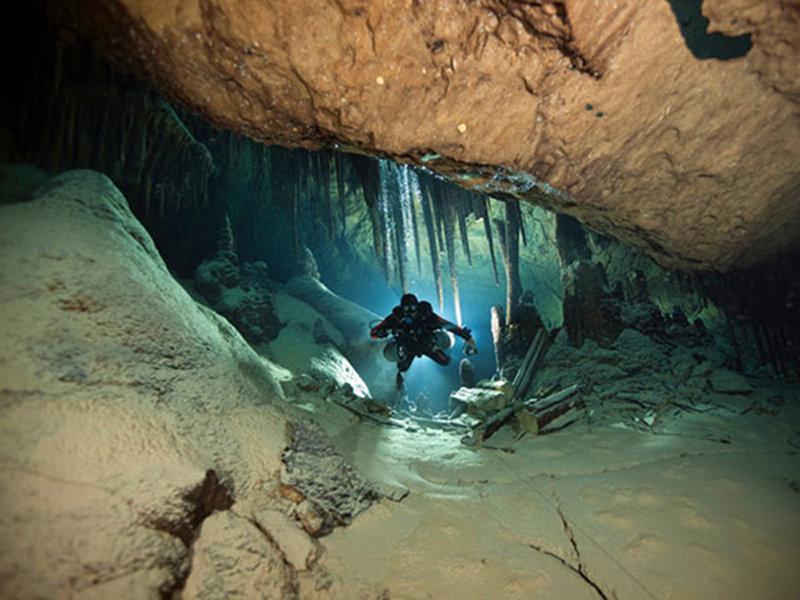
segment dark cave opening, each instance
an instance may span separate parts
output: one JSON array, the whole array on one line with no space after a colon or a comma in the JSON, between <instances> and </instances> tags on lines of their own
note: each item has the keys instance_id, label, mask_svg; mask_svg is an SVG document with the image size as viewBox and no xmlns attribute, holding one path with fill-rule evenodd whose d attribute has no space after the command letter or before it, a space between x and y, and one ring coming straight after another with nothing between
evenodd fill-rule
<instances>
[{"instance_id":1,"label":"dark cave opening","mask_svg":"<svg viewBox=\"0 0 800 600\"><path fill-rule=\"evenodd\" d=\"M670 0L670 5L675 15L679 28L688 48L697 59L708 59L729 60L745 56L752 47L751 33L735 36L728 36L719 32L708 33L709 20L702 15L702 0Z\"/></svg>"}]
</instances>

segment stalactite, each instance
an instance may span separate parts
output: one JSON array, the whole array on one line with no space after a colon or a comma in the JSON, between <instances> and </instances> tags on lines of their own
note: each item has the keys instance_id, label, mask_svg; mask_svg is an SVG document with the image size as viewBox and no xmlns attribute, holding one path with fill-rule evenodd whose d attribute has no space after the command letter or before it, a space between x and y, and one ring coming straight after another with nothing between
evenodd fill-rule
<instances>
[{"instance_id":1,"label":"stalactite","mask_svg":"<svg viewBox=\"0 0 800 600\"><path fill-rule=\"evenodd\" d=\"M390 264L385 252L386 245L384 228L385 224L379 208L380 188L380 175L377 163L367 157L359 155L351 155L351 162L360 182L365 201L369 209L372 223L373 237L373 245L375 253L383 267L388 285L391 280L391 273Z\"/></svg>"},{"instance_id":2,"label":"stalactite","mask_svg":"<svg viewBox=\"0 0 800 600\"><path fill-rule=\"evenodd\" d=\"M164 214L165 200L165 195L163 192L163 187L159 196L159 200L158 215L159 219L163 218Z\"/></svg>"},{"instance_id":3,"label":"stalactite","mask_svg":"<svg viewBox=\"0 0 800 600\"><path fill-rule=\"evenodd\" d=\"M401 239L404 247L403 251L404 267L407 273L411 254L415 245L414 228L414 198L412 182L413 172L407 165L394 165L393 170L395 174L395 180L398 192L397 196L400 206L400 217L402 221L402 235Z\"/></svg>"},{"instance_id":4,"label":"stalactite","mask_svg":"<svg viewBox=\"0 0 800 600\"><path fill-rule=\"evenodd\" d=\"M303 214L305 222L310 221L311 217L310 211L313 188L312 174L313 170L313 157L311 152L305 152L305 169L302 170L303 182L303 190L304 192L302 196L303 200Z\"/></svg>"},{"instance_id":5,"label":"stalactite","mask_svg":"<svg viewBox=\"0 0 800 600\"><path fill-rule=\"evenodd\" d=\"M405 240L405 230L402 209L400 202L387 197L386 201L391 203L391 212L394 225L394 246L396 261L396 265L398 277L401 283L402 293L408 293L407 267L407 258Z\"/></svg>"},{"instance_id":6,"label":"stalactite","mask_svg":"<svg viewBox=\"0 0 800 600\"><path fill-rule=\"evenodd\" d=\"M518 302L521 295L521 282L519 272L519 244L518 246L519 224L515 208L506 200L505 205L505 222L496 219L495 223L501 247L501 251L506 275L506 312L508 325L515 324L518 319Z\"/></svg>"},{"instance_id":7,"label":"stalactite","mask_svg":"<svg viewBox=\"0 0 800 600\"><path fill-rule=\"evenodd\" d=\"M376 205L374 227L379 232L377 238L380 244L379 255L384 271L386 284L390 286L392 278L392 263L389 249L392 243L386 220L380 209Z\"/></svg>"},{"instance_id":8,"label":"stalactite","mask_svg":"<svg viewBox=\"0 0 800 600\"><path fill-rule=\"evenodd\" d=\"M445 248L446 244L445 243L443 232L442 206L440 185L438 180L434 178L430 179L429 194L435 219L434 224L438 242L440 248Z\"/></svg>"},{"instance_id":9,"label":"stalactite","mask_svg":"<svg viewBox=\"0 0 800 600\"><path fill-rule=\"evenodd\" d=\"M67 129L64 141L65 147L63 151L63 157L58 157L62 160L67 157L72 157L73 155L70 146L74 142L77 117L77 110L76 105L80 104L75 101L74 95L70 95L68 99L67 108Z\"/></svg>"},{"instance_id":10,"label":"stalactite","mask_svg":"<svg viewBox=\"0 0 800 600\"><path fill-rule=\"evenodd\" d=\"M779 352L772 329L769 325L765 325L764 333L765 337L765 341L771 361L771 366L776 377L780 377L782 372Z\"/></svg>"},{"instance_id":11,"label":"stalactite","mask_svg":"<svg viewBox=\"0 0 800 600\"><path fill-rule=\"evenodd\" d=\"M457 324L461 326L461 312L455 251L455 239L454 208L451 203L447 203L442 209L442 219L444 227L444 231L447 255L454 299L454 306Z\"/></svg>"},{"instance_id":12,"label":"stalactite","mask_svg":"<svg viewBox=\"0 0 800 600\"><path fill-rule=\"evenodd\" d=\"M513 203L515 206L518 223L520 237L522 241L523 246L527 247L527 238L524 225L524 218L522 212L521 204L518 200Z\"/></svg>"},{"instance_id":13,"label":"stalactite","mask_svg":"<svg viewBox=\"0 0 800 600\"><path fill-rule=\"evenodd\" d=\"M519 270L519 235L520 225L518 204L515 202L510 205L506 203L506 241L508 258L507 287L507 307L506 314L508 323L516 323L518 319L518 304L522 294L522 288Z\"/></svg>"},{"instance_id":14,"label":"stalactite","mask_svg":"<svg viewBox=\"0 0 800 600\"><path fill-rule=\"evenodd\" d=\"M797 351L800 349L800 333L794 321L794 325L783 324L785 334L785 345L784 350L787 360L787 379L790 375L789 370L794 371L794 381L800 380L800 352Z\"/></svg>"},{"instance_id":15,"label":"stalactite","mask_svg":"<svg viewBox=\"0 0 800 600\"><path fill-rule=\"evenodd\" d=\"M442 199L440 187L437 180L434 180L434 184L432 188L431 200L434 216L434 222L439 246L445 253L447 247L445 229L445 216L444 212L447 205Z\"/></svg>"},{"instance_id":16,"label":"stalactite","mask_svg":"<svg viewBox=\"0 0 800 600\"><path fill-rule=\"evenodd\" d=\"M740 372L744 369L743 368L739 343L736 336L733 322L727 312L725 315L726 319L726 323L728 327L730 340L734 351L735 365L735 369Z\"/></svg>"},{"instance_id":17,"label":"stalactite","mask_svg":"<svg viewBox=\"0 0 800 600\"><path fill-rule=\"evenodd\" d=\"M499 285L499 275L496 262L493 237L491 223L491 215L489 205L489 201L485 196L480 198L479 203L478 211L483 220L485 232L490 254L494 277L496 285Z\"/></svg>"},{"instance_id":18,"label":"stalactite","mask_svg":"<svg viewBox=\"0 0 800 600\"><path fill-rule=\"evenodd\" d=\"M397 242L395 235L396 230L394 222L394 215L392 206L390 201L389 190L391 182L391 178L388 172L388 163L381 161L378 164L380 191L378 198L378 205L384 245L385 268L387 285L391 285L392 276L397 268L396 262L397 256L396 252Z\"/></svg>"},{"instance_id":19,"label":"stalactite","mask_svg":"<svg viewBox=\"0 0 800 600\"><path fill-rule=\"evenodd\" d=\"M785 332L781 324L777 324L775 328L775 336L777 349L777 353L779 358L778 363L780 367L780 371L781 377L785 380L789 378L788 366L786 362L786 353L787 349L786 336Z\"/></svg>"},{"instance_id":20,"label":"stalactite","mask_svg":"<svg viewBox=\"0 0 800 600\"><path fill-rule=\"evenodd\" d=\"M411 179L411 212L414 244L418 273L420 277L422 274L422 266L418 222L416 206L421 197L421 193L418 178L413 171L408 174Z\"/></svg>"},{"instance_id":21,"label":"stalactite","mask_svg":"<svg viewBox=\"0 0 800 600\"><path fill-rule=\"evenodd\" d=\"M760 365L767 366L771 361L766 348L765 343L762 324L756 323L753 326L753 332L759 356Z\"/></svg>"},{"instance_id":22,"label":"stalactite","mask_svg":"<svg viewBox=\"0 0 800 600\"><path fill-rule=\"evenodd\" d=\"M766 342L769 349L769 353L771 358L773 371L776 377L782 377L784 372L781 357L781 353L780 348L777 342L773 327L766 325L765 328L765 332Z\"/></svg>"},{"instance_id":23,"label":"stalactite","mask_svg":"<svg viewBox=\"0 0 800 600\"><path fill-rule=\"evenodd\" d=\"M386 252L394 260L389 262L396 272L404 293L407 291L407 254L404 209L404 191L400 167L391 162L382 160L379 165L381 189L379 202L385 223L388 244Z\"/></svg>"},{"instance_id":24,"label":"stalactite","mask_svg":"<svg viewBox=\"0 0 800 600\"><path fill-rule=\"evenodd\" d=\"M343 236L346 232L346 202L345 193L344 170L342 155L340 152L334 152L334 161L337 190L337 199L341 224L341 233Z\"/></svg>"},{"instance_id":25,"label":"stalactite","mask_svg":"<svg viewBox=\"0 0 800 600\"><path fill-rule=\"evenodd\" d=\"M432 268L437 290L439 311L443 311L444 304L442 278L440 261L432 206L428 188L421 186L421 199L423 211L423 217L427 231Z\"/></svg>"},{"instance_id":26,"label":"stalactite","mask_svg":"<svg viewBox=\"0 0 800 600\"><path fill-rule=\"evenodd\" d=\"M327 215L328 235L330 240L333 240L335 233L336 210L333 195L330 188L330 180L331 158L330 152L322 149L319 153L321 188L327 209Z\"/></svg>"},{"instance_id":27,"label":"stalactite","mask_svg":"<svg viewBox=\"0 0 800 600\"><path fill-rule=\"evenodd\" d=\"M463 196L461 193L455 199L455 212L458 222L460 234L462 249L467 259L468 265L472 267L472 260L469 243L466 222L468 214L467 200Z\"/></svg>"},{"instance_id":28,"label":"stalactite","mask_svg":"<svg viewBox=\"0 0 800 600\"><path fill-rule=\"evenodd\" d=\"M307 175L309 179L309 187L310 193L308 199L308 203L310 212L313 216L311 218L321 224L327 223L326 214L326 205L322 191L320 179L321 170L319 152L315 151L308 151L309 161L309 169Z\"/></svg>"},{"instance_id":29,"label":"stalactite","mask_svg":"<svg viewBox=\"0 0 800 600\"><path fill-rule=\"evenodd\" d=\"M294 256L294 262L298 263L300 259L300 251L298 225L299 216L298 215L298 200L299 190L296 186L289 192L290 196L291 209L290 211L291 219L292 237Z\"/></svg>"}]
</instances>

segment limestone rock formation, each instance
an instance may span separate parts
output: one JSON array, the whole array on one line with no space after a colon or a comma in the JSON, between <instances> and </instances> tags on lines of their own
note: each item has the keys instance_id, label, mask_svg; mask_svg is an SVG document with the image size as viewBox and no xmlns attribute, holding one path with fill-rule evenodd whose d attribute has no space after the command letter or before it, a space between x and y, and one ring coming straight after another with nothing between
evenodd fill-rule
<instances>
[{"instance_id":1,"label":"limestone rock formation","mask_svg":"<svg viewBox=\"0 0 800 600\"><path fill-rule=\"evenodd\" d=\"M327 535L337 526L350 524L355 517L381 495L375 486L360 475L336 450L330 438L322 427L310 420L300 420L294 427L291 442L282 455L285 467L281 475L282 485L288 488L286 494L297 498L300 505L307 502L308 510L315 517L313 526L301 517L307 531L316 536Z\"/></svg>"},{"instance_id":2,"label":"limestone rock formation","mask_svg":"<svg viewBox=\"0 0 800 600\"><path fill-rule=\"evenodd\" d=\"M107 177L91 171L74 171L51 180L29 201L0 206L0 300L4 317L0 323L0 458L3 469L1 538L6 541L0 549L0 594L4 597L169 597L189 579L185 597L204 597L220 592L251 589L249 566L237 544L245 540L276 568L268 577L275 590L292 590L294 571L285 566L279 547L257 528L251 513L276 507L278 476L289 417L273 364L257 355L227 321L195 302L171 276L146 231L132 215L122 195ZM302 548L282 525L282 538ZM238 570L224 568L229 560L242 561ZM234 502L239 518L230 514Z\"/></svg>"},{"instance_id":3,"label":"limestone rock formation","mask_svg":"<svg viewBox=\"0 0 800 600\"><path fill-rule=\"evenodd\" d=\"M334 293L321 282L306 275L291 278L284 287L284 291L314 308L340 332L343 338L338 347L356 369L358 373L364 380L373 396L385 399L393 397L395 366L384 359L382 354L383 344L368 341L369 324L381 319L378 315Z\"/></svg>"},{"instance_id":4,"label":"limestone rock formation","mask_svg":"<svg viewBox=\"0 0 800 600\"><path fill-rule=\"evenodd\" d=\"M300 386L316 392L328 387L347 386L358 396L367 397L372 393L371 387L362 378L354 366L339 349L346 349L343 335L323 316L310 306L281 291L274 295L274 304L277 316L283 325L277 338L258 348L266 357L272 357L284 367L294 372L304 374L295 381Z\"/></svg>"},{"instance_id":5,"label":"limestone rock formation","mask_svg":"<svg viewBox=\"0 0 800 600\"><path fill-rule=\"evenodd\" d=\"M197 540L194 545L193 568L181 597L187 599L227 598L234 597L289 600L296 597L290 570L284 562L282 555L253 523L230 512L230 511L215 513L204 521Z\"/></svg>"},{"instance_id":6,"label":"limestone rock formation","mask_svg":"<svg viewBox=\"0 0 800 600\"><path fill-rule=\"evenodd\" d=\"M397 0L281 1L210 0L198 2L128 0L51 2L59 23L89 38L101 52L150 80L163 93L220 125L266 142L311 147L331 145L390 156L447 174L463 185L498 194L519 196L574 216L591 227L643 248L664 265L692 269L728 269L747 266L791 248L800 238L800 122L797 118L800 95L800 10L796 3L708 0L696 13L697 2L548 1L532 3L507 0L412 2Z\"/></svg>"},{"instance_id":7,"label":"limestone rock formation","mask_svg":"<svg viewBox=\"0 0 800 600\"><path fill-rule=\"evenodd\" d=\"M276 338L282 328L282 324L276 315L271 292L268 288L267 267L263 262L235 264L224 254L220 254L200 264L196 270L192 283L196 289L209 303L214 310L227 318L237 329L248 342L255 345L264 344Z\"/></svg>"}]
</instances>

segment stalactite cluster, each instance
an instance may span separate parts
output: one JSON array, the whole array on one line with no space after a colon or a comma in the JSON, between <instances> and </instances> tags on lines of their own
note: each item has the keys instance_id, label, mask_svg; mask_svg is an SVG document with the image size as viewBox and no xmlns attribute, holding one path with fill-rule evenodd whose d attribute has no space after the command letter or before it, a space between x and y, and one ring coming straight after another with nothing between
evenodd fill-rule
<instances>
[{"instance_id":1,"label":"stalactite cluster","mask_svg":"<svg viewBox=\"0 0 800 600\"><path fill-rule=\"evenodd\" d=\"M414 272L423 277L423 267L428 264L437 288L439 310L444 310L444 272L449 276L457 321L461 319L458 267L459 252L471 266L473 259L468 227L471 219L482 219L496 280L499 284L490 204L485 196L471 193L410 167L354 154L342 154L327 150L316 152L269 147L228 132L220 132L189 114L178 115L167 103L88 56L76 71L74 60L59 61L61 50L54 46L53 54L41 57L55 76L26 96L40 99L38 105L23 107L14 137L23 142L22 154L29 153L33 162L53 170L75 167L95 168L109 174L125 193L135 213L153 230L163 252L169 254L178 214L186 232L200 224L207 229L214 229L208 222L229 213L238 254L243 261L264 259L268 245L263 238L264 225L277 216L271 212L277 207L287 226L279 233L297 263L308 244L321 246L320 234L332 244L347 234L348 194L359 188L368 210L374 250L389 285L398 284L406 292ZM201 214L193 209L206 203L212 185L217 205ZM193 270L188 256L185 271ZM205 237L213 237L219 232L209 231Z\"/></svg>"},{"instance_id":2,"label":"stalactite cluster","mask_svg":"<svg viewBox=\"0 0 800 600\"><path fill-rule=\"evenodd\" d=\"M688 296L698 298L702 304L707 305L709 300L722 309L727 329L727 336L733 350L736 370L745 371L754 365L746 365L749 355L757 354L758 365L774 376L787 381L800 381L800 307L797 303L797 282L785 277L786 273L795 273L800 260L800 254L786 256L779 262L762 265L756 270L723 274L712 273L696 274L675 273L682 292ZM786 269L781 265L793 262L791 269Z\"/></svg>"},{"instance_id":3,"label":"stalactite cluster","mask_svg":"<svg viewBox=\"0 0 800 600\"><path fill-rule=\"evenodd\" d=\"M456 260L458 246L469 264L473 264L468 234L468 218L482 219L496 283L500 283L494 251L494 234L490 223L492 219L489 200L484 196L468 192L434 177L402 165L381 161L376 169L372 160L362 157L352 157L373 223L375 252L384 267L387 283L391 283L396 277L403 290L407 290L410 257L414 257L421 273L420 228L424 227L428 245L431 269L437 289L439 309L443 310L444 296L442 271L443 255L446 260L454 301L454 310L457 321L461 319L458 269ZM518 238L525 233L520 226L520 209L515 201L506 201L508 218L514 225L509 236L501 235L501 248L507 269L517 275L511 281L517 285L508 294L518 299L521 289L518 272Z\"/></svg>"},{"instance_id":4,"label":"stalactite cluster","mask_svg":"<svg viewBox=\"0 0 800 600\"><path fill-rule=\"evenodd\" d=\"M518 320L518 305L522 292L522 287L519 270L519 242L520 232L524 230L517 202L511 201L505 201L505 221L495 220L506 276L507 285L506 290L506 314L507 324L515 324Z\"/></svg>"},{"instance_id":5,"label":"stalactite cluster","mask_svg":"<svg viewBox=\"0 0 800 600\"><path fill-rule=\"evenodd\" d=\"M52 77L32 77L19 84L20 92L24 89L28 101L17 110L9 111L17 117L6 126L14 135L17 153L46 170L55 172L71 168L90 168L106 173L122 190L136 215L144 220L151 221L205 204L208 198L208 185L215 168L209 149L195 139L172 108L164 101L143 89L135 82L112 72L106 64L76 48L65 49L55 44L43 44L36 68L52 73Z\"/></svg>"},{"instance_id":6,"label":"stalactite cluster","mask_svg":"<svg viewBox=\"0 0 800 600\"><path fill-rule=\"evenodd\" d=\"M521 289L519 268L520 246L528 243L519 202L501 197L503 211L486 196L467 192L423 171L363 156L324 150L316 153L267 146L226 132L220 132L184 113L177 114L166 102L82 48L60 45L44 33L29 46L38 50L11 62L6 74L7 87L16 91L1 98L0 122L8 155L51 171L88 167L107 173L122 190L135 214L146 224L171 268L182 274L190 273L221 232L243 261L262 260L277 246L298 260L307 253L306 245L329 249L348 246L348 213L371 242L388 284L407 290L415 274L429 268L436 284L439 309L444 310L445 272L449 276L457 321L461 319L458 261L460 251L468 265L474 262L476 248L470 247L470 219L482 220L496 284L500 279L494 248L499 247L506 281L506 324L515 324ZM773 269L727 275L676 276L683 292L714 303L723 312L730 340L741 363L756 354L765 370L785 379L800 379L800 293L795 274L800 268L797 252ZM562 246L562 259L569 263L583 253L590 249ZM280 240L264 240L267 223L273 225L270 235ZM362 219L362 198L370 218ZM646 285L636 292L647 295Z\"/></svg>"},{"instance_id":7,"label":"stalactite cluster","mask_svg":"<svg viewBox=\"0 0 800 600\"><path fill-rule=\"evenodd\" d=\"M192 136L169 105L159 99L136 92L124 92L114 88L101 86L79 86L63 90L54 109L53 118L45 120L47 127L41 127L39 117L24 114L20 124L20 139L29 145L33 161L52 171L68 168L91 168L108 174L121 188L130 202L132 210L143 219L163 218L166 213L176 214L184 207L203 205L207 201L209 179L214 171L214 163L208 149ZM42 138L47 138L48 144L37 143Z\"/></svg>"},{"instance_id":8,"label":"stalactite cluster","mask_svg":"<svg viewBox=\"0 0 800 600\"><path fill-rule=\"evenodd\" d=\"M800 251L786 255L776 261L762 265L757 269L721 274L708 273L697 276L684 276L679 281L686 292L710 299L725 311L731 341L741 365L740 353L744 347L755 346L759 357L759 364L775 376L790 381L800 381L800 290L796 274L800 271Z\"/></svg>"}]
</instances>

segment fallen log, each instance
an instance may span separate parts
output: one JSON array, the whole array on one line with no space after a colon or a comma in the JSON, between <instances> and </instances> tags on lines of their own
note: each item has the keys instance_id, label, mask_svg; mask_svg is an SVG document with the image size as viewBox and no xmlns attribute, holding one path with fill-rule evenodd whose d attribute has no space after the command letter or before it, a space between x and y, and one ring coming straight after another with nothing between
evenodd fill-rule
<instances>
[{"instance_id":1,"label":"fallen log","mask_svg":"<svg viewBox=\"0 0 800 600\"><path fill-rule=\"evenodd\" d=\"M461 441L468 445L476 445L485 441L501 427L510 421L520 413L524 414L521 420L523 425L527 431L538 434L543 432L546 427L551 426L551 431L560 429L574 422L578 417L565 423L559 423L558 429L553 429L551 424L571 410L583 405L581 400L569 401L581 388L576 384L550 394L543 398L535 398L527 400L518 400L506 407L497 411L472 427L472 434Z\"/></svg>"},{"instance_id":2,"label":"fallen log","mask_svg":"<svg viewBox=\"0 0 800 600\"><path fill-rule=\"evenodd\" d=\"M580 387L577 383L555 392L543 398L535 398L526 402L526 407L537 413L543 413L549 409L561 403L575 394L579 391Z\"/></svg>"},{"instance_id":3,"label":"fallen log","mask_svg":"<svg viewBox=\"0 0 800 600\"><path fill-rule=\"evenodd\" d=\"M575 422L579 416L573 414L569 415L570 411L583 406L583 399L571 399L581 389L575 384L541 399L535 399L526 403L524 411L520 411L518 416L529 415L535 422L536 434L550 433L562 429Z\"/></svg>"},{"instance_id":4,"label":"fallen log","mask_svg":"<svg viewBox=\"0 0 800 600\"><path fill-rule=\"evenodd\" d=\"M545 353L547 349L547 335L544 329L539 329L534 337L518 370L512 383L515 399L522 399L525 395L536 375L541 367Z\"/></svg>"}]
</instances>

